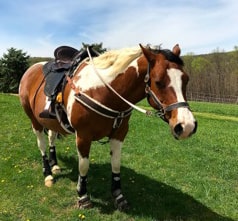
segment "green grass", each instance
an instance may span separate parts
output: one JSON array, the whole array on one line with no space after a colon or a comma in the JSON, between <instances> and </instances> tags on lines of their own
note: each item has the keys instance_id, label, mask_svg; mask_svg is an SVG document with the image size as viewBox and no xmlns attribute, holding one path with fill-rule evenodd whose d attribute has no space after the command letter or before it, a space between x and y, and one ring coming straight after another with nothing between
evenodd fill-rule
<instances>
[{"instance_id":1,"label":"green grass","mask_svg":"<svg viewBox=\"0 0 238 221\"><path fill-rule=\"evenodd\" d=\"M51 188L45 188L43 179L40 153L36 145L36 139L32 132L29 120L23 112L16 96L0 94L0 142L0 220L13 221L18 220L22 221L45 220L68 220L77 221L82 220L79 215L84 215L86 221L107 221L111 220L126 221L147 221L172 220L181 221L185 220L198 221L222 220L227 221L238 220L237 206L238 202L238 149L237 145L238 109L237 105L191 102L191 107L198 121L198 129L197 134L187 140L177 141L171 136L168 126L158 118L152 117L146 117L142 114L134 111L131 121L130 129L123 148L121 173L123 190L131 206L128 212L115 211L110 194L110 164L109 149L107 145L101 145L97 142L93 143L90 160L89 182L88 186L94 206L92 210L79 210L76 205L77 199L76 187L77 181L77 157L73 135L67 138L57 142L59 163L63 170L61 175L57 176L55 185ZM147 106L144 100L140 105Z\"/></svg>"}]
</instances>

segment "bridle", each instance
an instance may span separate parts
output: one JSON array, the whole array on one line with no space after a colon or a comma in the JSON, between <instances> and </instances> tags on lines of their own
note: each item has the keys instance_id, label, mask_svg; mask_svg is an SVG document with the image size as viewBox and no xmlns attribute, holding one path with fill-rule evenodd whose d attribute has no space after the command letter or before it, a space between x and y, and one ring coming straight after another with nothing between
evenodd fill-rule
<instances>
[{"instance_id":1,"label":"bridle","mask_svg":"<svg viewBox=\"0 0 238 221\"><path fill-rule=\"evenodd\" d=\"M177 109L181 107L189 108L189 104L186 102L178 102L170 104L171 105L164 106L162 103L151 89L151 85L150 70L150 63L148 63L147 70L147 72L145 76L144 81L146 84L145 91L147 95L147 99L149 104L151 105L150 103L150 99L148 98L152 98L154 102L157 106L157 110L158 110L156 113L161 119L167 122L169 122L168 121L165 116L166 112L169 112L175 109Z\"/></svg>"}]
</instances>

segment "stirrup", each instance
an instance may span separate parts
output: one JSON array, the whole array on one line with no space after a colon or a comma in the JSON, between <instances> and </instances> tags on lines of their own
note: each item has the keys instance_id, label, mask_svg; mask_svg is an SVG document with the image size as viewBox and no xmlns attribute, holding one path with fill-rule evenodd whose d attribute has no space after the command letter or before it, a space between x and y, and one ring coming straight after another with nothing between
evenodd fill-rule
<instances>
[{"instance_id":1,"label":"stirrup","mask_svg":"<svg viewBox=\"0 0 238 221\"><path fill-rule=\"evenodd\" d=\"M52 119L56 118L56 115L51 113L50 111L50 107L52 102L51 100L48 100L46 104L44 109L39 115L40 118L52 118Z\"/></svg>"}]
</instances>

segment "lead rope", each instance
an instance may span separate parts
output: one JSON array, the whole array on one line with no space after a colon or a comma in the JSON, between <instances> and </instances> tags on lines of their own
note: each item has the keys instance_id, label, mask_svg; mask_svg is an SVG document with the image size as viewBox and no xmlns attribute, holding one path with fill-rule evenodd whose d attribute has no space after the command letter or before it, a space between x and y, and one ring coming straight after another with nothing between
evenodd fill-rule
<instances>
[{"instance_id":1,"label":"lead rope","mask_svg":"<svg viewBox=\"0 0 238 221\"><path fill-rule=\"evenodd\" d=\"M147 114L145 115L150 116L152 115L152 111L146 110L135 105L130 102L124 98L116 91L106 82L104 80L101 76L97 70L95 66L92 58L88 47L87 48L87 52L89 56L90 61L94 70L94 71L100 79L104 84L105 85L114 93L122 100L126 103L131 107L142 113Z\"/></svg>"}]
</instances>

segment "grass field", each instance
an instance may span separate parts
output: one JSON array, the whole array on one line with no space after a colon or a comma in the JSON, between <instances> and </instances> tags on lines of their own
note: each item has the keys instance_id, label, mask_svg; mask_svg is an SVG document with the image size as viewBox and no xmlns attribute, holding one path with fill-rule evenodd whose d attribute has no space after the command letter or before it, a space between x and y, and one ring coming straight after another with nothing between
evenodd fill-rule
<instances>
[{"instance_id":1,"label":"grass field","mask_svg":"<svg viewBox=\"0 0 238 221\"><path fill-rule=\"evenodd\" d=\"M122 184L124 192L131 206L130 210L125 213L114 210L110 192L110 164L109 149L107 145L102 145L97 142L93 143L90 160L89 182L88 186L94 206L92 210L79 210L76 205L77 199L76 187L77 181L77 156L73 136L57 141L59 164L63 169L62 173L56 177L57 183L51 188L44 187L40 153L36 145L36 139L32 132L29 120L23 112L16 96L0 94L0 200L0 221L14 221L55 220L60 221L68 220L77 221L81 220L92 221L157 221L161 220L192 221L217 221L221 220L227 221L238 220L238 144L237 140L238 132L238 105L191 102L191 107L198 121L198 133L188 140L176 141L170 134L168 126L159 119L152 117L146 117L140 113L134 111L132 116L130 130L124 144L122 155ZM146 101L139 104L146 107Z\"/></svg>"}]
</instances>

